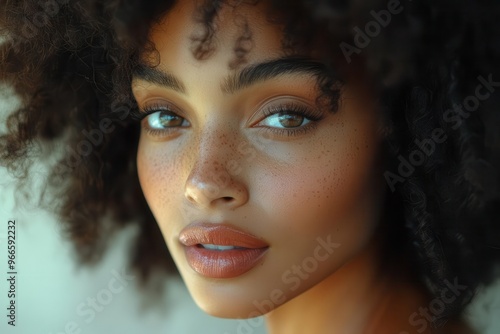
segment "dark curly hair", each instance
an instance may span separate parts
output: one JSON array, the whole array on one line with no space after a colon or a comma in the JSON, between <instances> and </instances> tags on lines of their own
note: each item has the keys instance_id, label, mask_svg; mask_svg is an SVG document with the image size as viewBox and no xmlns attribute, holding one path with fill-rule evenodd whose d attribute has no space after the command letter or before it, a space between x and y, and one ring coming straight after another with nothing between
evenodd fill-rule
<instances>
[{"instance_id":1,"label":"dark curly hair","mask_svg":"<svg viewBox=\"0 0 500 334\"><path fill-rule=\"evenodd\" d=\"M460 315L478 287L489 284L499 275L500 249L500 92L500 2L492 0L439 0L403 1L312 0L296 1L272 0L269 19L284 25L283 49L292 50L320 49L326 69L342 77L343 69L355 59L364 66L373 82L387 123L385 145L386 177L390 190L386 204L388 255L405 251L421 281L432 295L439 296L447 281L458 281L469 289L446 307L443 318ZM129 117L137 107L131 92L131 78L145 53L154 57L154 47L148 40L149 28L174 5L174 1L106 0L59 0L33 1L3 1L0 5L0 26L4 40L0 47L0 80L13 88L22 105L8 116L6 132L0 138L0 162L22 179L28 177L31 158L41 154L39 143L63 150L46 183L54 198L63 200L49 204L57 209L82 263L93 263L101 257L112 233L130 224L140 227L130 263L146 281L154 269L164 271L172 267L164 240L140 190L135 162L139 128ZM196 18L205 25L205 33L195 40L193 52L198 59L210 58L213 37L217 32L213 23L223 3L238 5L241 1L204 1ZM321 82L324 93L334 93L329 79ZM396 2L404 9L383 17ZM234 51L244 58L244 51Z\"/></svg>"}]
</instances>

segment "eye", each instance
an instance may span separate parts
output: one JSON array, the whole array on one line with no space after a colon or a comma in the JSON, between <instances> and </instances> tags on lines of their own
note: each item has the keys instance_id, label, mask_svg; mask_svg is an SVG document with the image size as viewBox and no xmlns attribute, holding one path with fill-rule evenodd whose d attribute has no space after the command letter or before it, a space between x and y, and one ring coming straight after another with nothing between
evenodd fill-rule
<instances>
[{"instance_id":1,"label":"eye","mask_svg":"<svg viewBox=\"0 0 500 334\"><path fill-rule=\"evenodd\" d=\"M263 113L265 117L261 121L254 125L256 127L260 127L270 131L280 136L290 136L294 135L305 134L308 130L312 130L324 116L320 111L304 106L301 104L287 104L283 105L275 106L264 110Z\"/></svg>"},{"instance_id":2,"label":"eye","mask_svg":"<svg viewBox=\"0 0 500 334\"><path fill-rule=\"evenodd\" d=\"M182 117L170 111L164 110L159 110L161 111L152 112L145 118L146 122L148 128L152 130L164 130L170 128L181 127L185 127L189 126L189 122Z\"/></svg>"},{"instance_id":3,"label":"eye","mask_svg":"<svg viewBox=\"0 0 500 334\"><path fill-rule=\"evenodd\" d=\"M164 140L175 137L176 135L181 133L181 130L191 126L188 120L172 110L173 107L168 107L162 104L163 105L150 105L141 110L135 109L131 110L130 115L131 119L134 121L140 122L142 126L142 131L156 140Z\"/></svg>"},{"instance_id":4,"label":"eye","mask_svg":"<svg viewBox=\"0 0 500 334\"><path fill-rule=\"evenodd\" d=\"M285 128L294 128L298 127L303 126L311 122L311 120L307 119L304 115L300 115L295 113L284 111L286 112L279 112L271 115L265 118L260 124L271 127L280 128L280 127Z\"/></svg>"}]
</instances>

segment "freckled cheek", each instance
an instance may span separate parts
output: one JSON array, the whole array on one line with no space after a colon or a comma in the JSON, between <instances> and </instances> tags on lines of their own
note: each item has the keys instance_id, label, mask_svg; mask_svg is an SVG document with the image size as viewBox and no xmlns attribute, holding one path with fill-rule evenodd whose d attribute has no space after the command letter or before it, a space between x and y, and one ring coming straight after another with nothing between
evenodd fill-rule
<instances>
[{"instance_id":1,"label":"freckled cheek","mask_svg":"<svg viewBox=\"0 0 500 334\"><path fill-rule=\"evenodd\" d=\"M140 143L137 158L138 174L142 190L145 196L149 206L157 220L160 224L168 219L167 216L174 212L170 209L175 203L175 198L179 196L179 188L183 187L181 173L182 175L182 169L179 163L183 160L179 157L174 159L170 153L163 149L160 142L158 145L154 144L150 145L146 144L142 145Z\"/></svg>"},{"instance_id":2,"label":"freckled cheek","mask_svg":"<svg viewBox=\"0 0 500 334\"><path fill-rule=\"evenodd\" d=\"M352 223L364 225L369 218L370 205L366 201L371 185L367 171L371 168L372 162L373 148L369 146L358 150L345 147L333 148L328 152L314 152L302 163L297 163L295 168L285 170L261 181L263 186L267 187L265 201L273 204L266 211L271 213L276 219L277 230L288 231L293 235L298 234L314 238L325 233L325 230L335 231L344 229Z\"/></svg>"}]
</instances>

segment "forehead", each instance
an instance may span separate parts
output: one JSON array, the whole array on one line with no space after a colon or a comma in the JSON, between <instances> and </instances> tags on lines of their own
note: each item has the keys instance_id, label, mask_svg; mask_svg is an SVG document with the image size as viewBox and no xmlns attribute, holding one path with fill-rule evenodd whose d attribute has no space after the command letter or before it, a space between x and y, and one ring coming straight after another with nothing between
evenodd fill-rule
<instances>
[{"instance_id":1,"label":"forehead","mask_svg":"<svg viewBox=\"0 0 500 334\"><path fill-rule=\"evenodd\" d=\"M283 29L271 16L271 12L264 1L248 3L239 1L237 5L229 3L216 4L211 1L184 0L178 2L160 21L151 28L150 38L159 54L161 59L154 59L154 54L145 54L143 58L148 62L161 63L174 63L196 61L200 62L214 58L225 61L225 66L235 69L253 60L262 60L276 58L285 54L282 47L283 37Z\"/></svg>"}]
</instances>

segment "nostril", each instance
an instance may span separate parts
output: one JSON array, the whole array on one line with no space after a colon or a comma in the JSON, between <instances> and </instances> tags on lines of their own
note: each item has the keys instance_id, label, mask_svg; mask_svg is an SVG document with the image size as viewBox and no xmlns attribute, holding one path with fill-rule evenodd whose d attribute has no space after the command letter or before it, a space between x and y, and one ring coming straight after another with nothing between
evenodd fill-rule
<instances>
[{"instance_id":1,"label":"nostril","mask_svg":"<svg viewBox=\"0 0 500 334\"><path fill-rule=\"evenodd\" d=\"M227 196L221 198L226 202L229 202L233 200L233 197Z\"/></svg>"},{"instance_id":2,"label":"nostril","mask_svg":"<svg viewBox=\"0 0 500 334\"><path fill-rule=\"evenodd\" d=\"M190 195L185 196L187 197L188 201L195 203L193 202L195 202L194 198Z\"/></svg>"}]
</instances>

